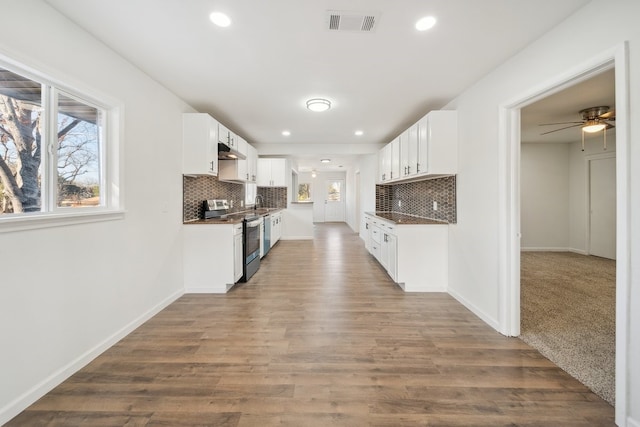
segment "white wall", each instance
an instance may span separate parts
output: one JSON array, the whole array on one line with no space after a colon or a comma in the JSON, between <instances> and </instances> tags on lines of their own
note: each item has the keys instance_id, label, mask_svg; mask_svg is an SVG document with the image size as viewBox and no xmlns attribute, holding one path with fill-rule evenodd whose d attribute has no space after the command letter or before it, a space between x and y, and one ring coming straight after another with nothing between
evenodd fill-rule
<instances>
[{"instance_id":1,"label":"white wall","mask_svg":"<svg viewBox=\"0 0 640 427\"><path fill-rule=\"evenodd\" d=\"M521 247L525 250L529 249L562 250L569 249L569 144L556 144L526 143L521 145Z\"/></svg>"},{"instance_id":2,"label":"white wall","mask_svg":"<svg viewBox=\"0 0 640 427\"><path fill-rule=\"evenodd\" d=\"M3 8L3 23L0 27L0 52L69 85L90 88L124 103L124 186L126 213L123 220L0 234L0 261L3 270L0 285L0 326L1 330L0 373L0 424L5 422L84 364L149 315L172 301L182 293L182 194L180 145L181 141L181 114L191 110L186 104L40 1L24 0Z\"/></svg>"},{"instance_id":3,"label":"white wall","mask_svg":"<svg viewBox=\"0 0 640 427\"><path fill-rule=\"evenodd\" d=\"M629 361L640 361L640 187L640 78L640 28L637 24L637 18L640 14L640 3L636 0L610 0L604 9L601 2L592 2L479 81L445 107L459 111L459 172L457 180L458 224L450 229L450 291L491 325L497 327L499 323L499 237L500 233L499 186L499 119L498 115L500 107L522 97L533 89L568 73L601 53L611 50L625 41L629 41L630 113L630 213L633 222L629 237L631 247L630 272L632 285L630 290ZM640 364L631 362L628 373L628 417L640 426ZM598 37L593 37L593 28L599 28Z\"/></svg>"}]
</instances>

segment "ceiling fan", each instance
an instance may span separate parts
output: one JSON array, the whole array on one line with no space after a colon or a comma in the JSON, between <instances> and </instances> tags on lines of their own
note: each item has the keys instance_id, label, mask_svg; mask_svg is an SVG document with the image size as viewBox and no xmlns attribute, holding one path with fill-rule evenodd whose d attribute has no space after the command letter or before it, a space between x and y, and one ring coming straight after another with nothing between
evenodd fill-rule
<instances>
[{"instance_id":1,"label":"ceiling fan","mask_svg":"<svg viewBox=\"0 0 640 427\"><path fill-rule=\"evenodd\" d=\"M608 106L599 106L597 107L592 107L580 110L579 114L582 119L579 121L548 123L539 124L539 126L570 124L570 126L567 126L542 133L541 135L547 134L574 127L582 127L584 132L593 133L601 130L613 128L615 126L609 121L615 121L615 111L611 110Z\"/></svg>"},{"instance_id":2,"label":"ceiling fan","mask_svg":"<svg viewBox=\"0 0 640 427\"><path fill-rule=\"evenodd\" d=\"M550 123L539 124L539 126L543 126L569 124L570 125L542 133L540 135L544 135L562 130L577 127L582 127L582 151L584 151L584 133L595 133L604 130L604 148L606 151L606 130L614 127L614 125L610 122L615 121L615 111L610 109L608 106L598 106L584 109L579 111L579 113L581 120L577 121Z\"/></svg>"}]
</instances>

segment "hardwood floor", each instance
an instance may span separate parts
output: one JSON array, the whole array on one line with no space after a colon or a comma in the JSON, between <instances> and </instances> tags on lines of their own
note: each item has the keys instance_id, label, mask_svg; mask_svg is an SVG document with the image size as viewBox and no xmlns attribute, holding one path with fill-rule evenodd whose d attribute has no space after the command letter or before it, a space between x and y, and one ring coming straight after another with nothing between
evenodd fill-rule
<instances>
[{"instance_id":1,"label":"hardwood floor","mask_svg":"<svg viewBox=\"0 0 640 427\"><path fill-rule=\"evenodd\" d=\"M12 426L372 426L514 426L613 426L614 409L519 339L502 337L447 294L404 294L365 250L362 241L343 224L317 224L314 241L281 241L262 261L261 268L248 284L241 284L225 295L185 295L8 423Z\"/></svg>"}]
</instances>

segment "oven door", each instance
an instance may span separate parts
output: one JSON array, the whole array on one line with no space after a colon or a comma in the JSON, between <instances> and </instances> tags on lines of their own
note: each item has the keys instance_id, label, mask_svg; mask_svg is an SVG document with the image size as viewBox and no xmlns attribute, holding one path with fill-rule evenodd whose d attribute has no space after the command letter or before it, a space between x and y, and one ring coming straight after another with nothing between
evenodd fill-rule
<instances>
[{"instance_id":1,"label":"oven door","mask_svg":"<svg viewBox=\"0 0 640 427\"><path fill-rule=\"evenodd\" d=\"M260 262L260 243L261 239L260 226L262 222L262 218L244 222L244 246L243 244L244 265L243 278L245 282L258 270Z\"/></svg>"}]
</instances>

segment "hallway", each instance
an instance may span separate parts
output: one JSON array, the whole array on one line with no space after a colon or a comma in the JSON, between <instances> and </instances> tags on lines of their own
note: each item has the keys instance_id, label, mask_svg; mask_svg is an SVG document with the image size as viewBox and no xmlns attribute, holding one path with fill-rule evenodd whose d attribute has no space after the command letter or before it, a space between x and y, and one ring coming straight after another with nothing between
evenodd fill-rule
<instances>
[{"instance_id":1,"label":"hallway","mask_svg":"<svg viewBox=\"0 0 640 427\"><path fill-rule=\"evenodd\" d=\"M185 426L398 426L421 425L459 426L533 425L612 426L614 415L613 408L521 340L500 335L447 294L406 294L392 283L358 237L345 224L316 224L314 241L280 241L262 261L261 268L248 284L240 284L224 295L186 294L11 421L8 426L154 426L158 425Z\"/></svg>"}]
</instances>

